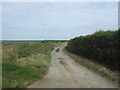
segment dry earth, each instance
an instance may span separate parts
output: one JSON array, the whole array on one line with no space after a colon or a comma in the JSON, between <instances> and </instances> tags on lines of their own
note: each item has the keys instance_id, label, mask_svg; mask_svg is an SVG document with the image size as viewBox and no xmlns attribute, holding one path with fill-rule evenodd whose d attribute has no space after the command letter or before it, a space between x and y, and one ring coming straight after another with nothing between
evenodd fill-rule
<instances>
[{"instance_id":1,"label":"dry earth","mask_svg":"<svg viewBox=\"0 0 120 90\"><path fill-rule=\"evenodd\" d=\"M74 60L64 53L63 48L64 47L59 48L56 48L51 54L52 65L49 69L48 73L46 74L42 80L39 80L34 83L27 88L116 88L118 87L113 84L113 83L109 81L105 78L97 74L96 73L89 70L85 67L75 62Z\"/></svg>"}]
</instances>

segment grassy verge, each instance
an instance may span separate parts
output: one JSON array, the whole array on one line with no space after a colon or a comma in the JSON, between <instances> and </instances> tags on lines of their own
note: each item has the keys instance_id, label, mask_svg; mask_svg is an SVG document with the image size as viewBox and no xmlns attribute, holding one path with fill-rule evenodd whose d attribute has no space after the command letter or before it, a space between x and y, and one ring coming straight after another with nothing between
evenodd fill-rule
<instances>
[{"instance_id":1,"label":"grassy verge","mask_svg":"<svg viewBox=\"0 0 120 90\"><path fill-rule=\"evenodd\" d=\"M70 52L65 49L64 48L64 52L69 56L72 58L78 63L86 67L92 71L93 71L105 77L109 80L113 82L115 84L120 86L120 77L119 79L120 74L120 73L119 73L116 71L112 71L109 69L105 67L104 66L97 63L92 60L87 59L81 56L79 56Z\"/></svg>"},{"instance_id":2,"label":"grassy verge","mask_svg":"<svg viewBox=\"0 0 120 90\"><path fill-rule=\"evenodd\" d=\"M2 54L3 52L2 58L3 62L2 63L2 76L3 74L2 81L2 88L25 88L36 80L41 79L46 72L47 72L48 68L51 64L50 60L51 56L50 55L52 50L57 46L61 45L63 43L59 42L26 42L19 42L21 43L13 42L12 40L12 45L9 40L9 45L8 42L2 42L4 43L2 47L3 47L3 49Z\"/></svg>"}]
</instances>

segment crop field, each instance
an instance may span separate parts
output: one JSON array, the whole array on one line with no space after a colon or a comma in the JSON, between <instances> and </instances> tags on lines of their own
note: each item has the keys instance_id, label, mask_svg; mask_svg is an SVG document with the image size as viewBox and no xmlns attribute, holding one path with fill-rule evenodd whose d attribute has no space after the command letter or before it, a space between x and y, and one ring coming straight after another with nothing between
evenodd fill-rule
<instances>
[{"instance_id":1,"label":"crop field","mask_svg":"<svg viewBox=\"0 0 120 90\"><path fill-rule=\"evenodd\" d=\"M64 41L3 41L2 44L2 76L2 87L5 88L24 88L31 84L32 83L36 80L37 80L43 77L43 76L47 71L48 68L51 64L50 57L51 59L51 51L56 47L62 45Z\"/></svg>"}]
</instances>

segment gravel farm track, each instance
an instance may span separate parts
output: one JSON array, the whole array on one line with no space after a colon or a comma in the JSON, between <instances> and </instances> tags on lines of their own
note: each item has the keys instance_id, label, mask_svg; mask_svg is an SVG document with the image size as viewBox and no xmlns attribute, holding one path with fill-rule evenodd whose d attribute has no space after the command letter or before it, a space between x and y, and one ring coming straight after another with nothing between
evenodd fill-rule
<instances>
[{"instance_id":1,"label":"gravel farm track","mask_svg":"<svg viewBox=\"0 0 120 90\"><path fill-rule=\"evenodd\" d=\"M51 66L49 69L48 73L43 77L44 78L35 82L27 88L117 88L117 86L113 84L113 83L109 81L104 77L103 77L96 73L77 63L71 58L63 51L64 47L58 47L54 49L51 54L52 65Z\"/></svg>"}]
</instances>

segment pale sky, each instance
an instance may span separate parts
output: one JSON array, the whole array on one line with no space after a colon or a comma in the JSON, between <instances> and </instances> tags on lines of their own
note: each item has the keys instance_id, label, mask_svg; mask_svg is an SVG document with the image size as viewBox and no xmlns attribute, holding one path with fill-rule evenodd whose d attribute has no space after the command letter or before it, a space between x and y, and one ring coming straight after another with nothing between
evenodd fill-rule
<instances>
[{"instance_id":1,"label":"pale sky","mask_svg":"<svg viewBox=\"0 0 120 90\"><path fill-rule=\"evenodd\" d=\"M35 2L37 3L29 2L5 2L7 3L2 3L2 22L3 28L2 26L3 31L3 35L2 35L4 40L68 40L77 36L85 35L90 34L94 32L102 29L103 30L114 30L118 28L118 3L116 2L69 2Z\"/></svg>"}]
</instances>

